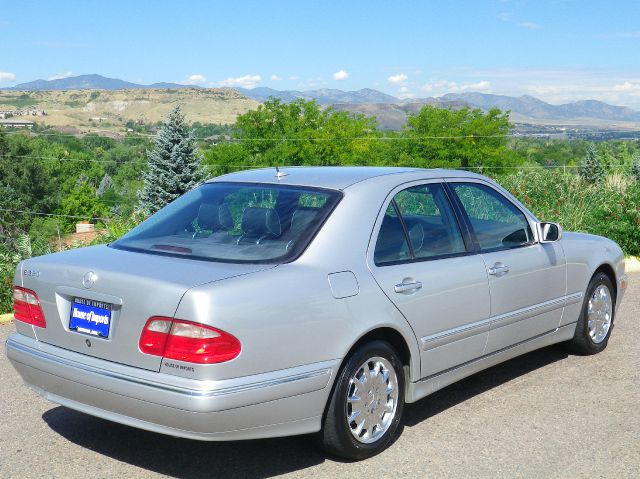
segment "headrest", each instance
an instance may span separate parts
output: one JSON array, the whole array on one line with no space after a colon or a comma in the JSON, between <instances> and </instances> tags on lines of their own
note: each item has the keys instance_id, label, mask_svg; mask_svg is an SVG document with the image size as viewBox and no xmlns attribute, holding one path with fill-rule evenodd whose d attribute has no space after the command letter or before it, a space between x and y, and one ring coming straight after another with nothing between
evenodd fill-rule
<instances>
[{"instance_id":1,"label":"headrest","mask_svg":"<svg viewBox=\"0 0 640 479\"><path fill-rule=\"evenodd\" d=\"M225 205L206 204L202 203L199 208L197 219L198 225L202 228L207 230L218 231L222 230L227 231L233 229L233 220L229 208Z\"/></svg>"},{"instance_id":2,"label":"headrest","mask_svg":"<svg viewBox=\"0 0 640 479\"><path fill-rule=\"evenodd\" d=\"M295 210L292 216L290 230L292 234L298 235L306 230L315 218L318 210L314 208L302 208Z\"/></svg>"},{"instance_id":3,"label":"headrest","mask_svg":"<svg viewBox=\"0 0 640 479\"><path fill-rule=\"evenodd\" d=\"M423 246L425 234L423 225L421 223L417 223L410 227L408 232L410 240L415 252L420 251Z\"/></svg>"},{"instance_id":4,"label":"headrest","mask_svg":"<svg viewBox=\"0 0 640 479\"><path fill-rule=\"evenodd\" d=\"M248 207L244 210L241 223L242 233L248 236L263 236L265 235L280 236L282 231L280 219L276 210L269 208Z\"/></svg>"}]
</instances>

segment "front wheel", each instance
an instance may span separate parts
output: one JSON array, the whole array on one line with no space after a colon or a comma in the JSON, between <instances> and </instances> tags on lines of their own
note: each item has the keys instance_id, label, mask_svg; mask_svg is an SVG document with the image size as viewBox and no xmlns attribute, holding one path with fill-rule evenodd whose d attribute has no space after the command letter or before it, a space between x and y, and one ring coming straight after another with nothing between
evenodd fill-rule
<instances>
[{"instance_id":1,"label":"front wheel","mask_svg":"<svg viewBox=\"0 0 640 479\"><path fill-rule=\"evenodd\" d=\"M372 456L382 451L389 444L399 425L404 407L404 372L402 364L393 348L385 341L372 341L360 347L350 355L340 372L328 404L320 436L321 445L327 452L352 460L361 460Z\"/></svg>"},{"instance_id":2,"label":"front wheel","mask_svg":"<svg viewBox=\"0 0 640 479\"><path fill-rule=\"evenodd\" d=\"M599 272L592 278L587 288L586 295L573 339L569 343L570 349L579 354L592 355L600 352L606 348L613 326L615 311L615 296L612 282L606 274Z\"/></svg>"}]
</instances>

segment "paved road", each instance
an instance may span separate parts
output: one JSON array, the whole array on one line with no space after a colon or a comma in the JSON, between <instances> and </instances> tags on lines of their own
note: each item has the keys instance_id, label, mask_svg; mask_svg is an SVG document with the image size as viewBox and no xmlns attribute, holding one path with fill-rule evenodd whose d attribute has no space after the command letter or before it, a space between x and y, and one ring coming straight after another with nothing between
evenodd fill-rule
<instances>
[{"instance_id":1,"label":"paved road","mask_svg":"<svg viewBox=\"0 0 640 479\"><path fill-rule=\"evenodd\" d=\"M375 458L359 463L344 463L324 456L304 437L229 443L204 443L167 437L108 422L48 403L27 390L4 356L0 355L0 478L159 478L268 477L282 475L293 477L413 477L590 477L640 477L640 274L633 274L628 294L616 320L616 327L607 350L600 355L589 357L568 356L560 347L551 347L521 357L471 377L407 408L403 433L389 449ZM14 325L0 325L0 339L3 343Z\"/></svg>"}]
</instances>

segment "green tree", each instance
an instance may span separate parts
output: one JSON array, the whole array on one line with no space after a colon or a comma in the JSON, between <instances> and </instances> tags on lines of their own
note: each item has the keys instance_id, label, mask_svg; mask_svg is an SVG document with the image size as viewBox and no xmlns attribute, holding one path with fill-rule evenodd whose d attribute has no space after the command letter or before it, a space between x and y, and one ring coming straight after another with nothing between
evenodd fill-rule
<instances>
[{"instance_id":1,"label":"green tree","mask_svg":"<svg viewBox=\"0 0 640 479\"><path fill-rule=\"evenodd\" d=\"M73 192L63 199L60 211L61 214L71 216L76 218L69 218L69 223L75 223L82 220L88 221L94 218L102 218L106 213L106 209L97 196L95 188L86 182L82 182Z\"/></svg>"},{"instance_id":2,"label":"green tree","mask_svg":"<svg viewBox=\"0 0 640 479\"><path fill-rule=\"evenodd\" d=\"M290 103L284 103L277 99L271 98L254 110L238 116L235 131L236 142L220 143L211 147L205 155L206 163L215 174L239 169L238 165L245 167L257 166L316 165L344 165L365 164L375 162L377 142L368 140L381 136L376 127L376 119L360 115L337 111L330 107L322 108L314 101L297 100Z\"/></svg>"},{"instance_id":3,"label":"green tree","mask_svg":"<svg viewBox=\"0 0 640 479\"><path fill-rule=\"evenodd\" d=\"M413 166L426 167L444 167L453 168L514 166L522 162L521 157L508 147L508 136L512 128L509 118L509 113L494 108L485 113L479 109L463 108L457 110L438 108L427 104L416 114L409 115L406 127L402 133L406 140L398 143L398 150L396 157L411 161Z\"/></svg>"},{"instance_id":4,"label":"green tree","mask_svg":"<svg viewBox=\"0 0 640 479\"><path fill-rule=\"evenodd\" d=\"M195 136L187 123L178 105L169 114L158 132L153 149L148 152L148 169L143 176L144 183L139 195L139 208L146 213L154 213L175 199L196 186L204 177L200 166L202 158L197 146Z\"/></svg>"},{"instance_id":5,"label":"green tree","mask_svg":"<svg viewBox=\"0 0 640 479\"><path fill-rule=\"evenodd\" d=\"M580 176L586 181L590 183L601 183L607 177L607 171L598 152L592 143L587 149L586 155L580 162L578 170Z\"/></svg>"}]
</instances>

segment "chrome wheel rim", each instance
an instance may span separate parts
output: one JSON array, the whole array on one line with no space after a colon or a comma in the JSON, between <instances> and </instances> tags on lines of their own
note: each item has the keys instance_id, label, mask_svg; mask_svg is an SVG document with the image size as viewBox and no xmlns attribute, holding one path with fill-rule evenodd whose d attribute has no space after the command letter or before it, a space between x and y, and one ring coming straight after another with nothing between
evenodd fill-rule
<instances>
[{"instance_id":1,"label":"chrome wheel rim","mask_svg":"<svg viewBox=\"0 0 640 479\"><path fill-rule=\"evenodd\" d=\"M599 344L606 338L611 326L613 311L613 303L611 294L607 286L603 285L599 285L593 292L589 299L587 313L588 333L594 343Z\"/></svg>"},{"instance_id":2,"label":"chrome wheel rim","mask_svg":"<svg viewBox=\"0 0 640 479\"><path fill-rule=\"evenodd\" d=\"M380 357L372 357L360 365L349 381L346 400L346 422L351 433L358 442L369 444L375 442L385 434L391 425L396 415L398 400L398 382L397 375L392 365L387 359Z\"/></svg>"}]
</instances>

